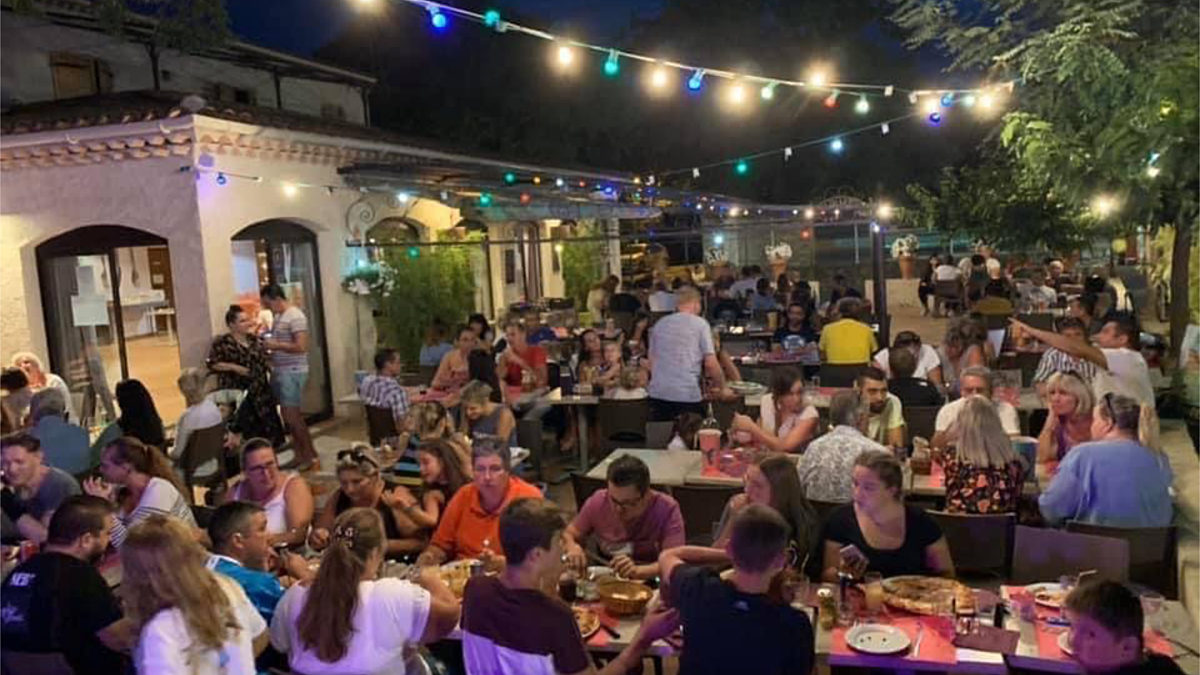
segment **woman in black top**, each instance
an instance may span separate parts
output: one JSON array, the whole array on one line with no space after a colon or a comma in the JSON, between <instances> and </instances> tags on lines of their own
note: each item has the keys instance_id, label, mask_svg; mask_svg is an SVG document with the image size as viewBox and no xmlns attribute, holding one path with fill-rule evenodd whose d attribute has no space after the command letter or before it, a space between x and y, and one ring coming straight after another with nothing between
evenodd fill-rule
<instances>
[{"instance_id":1,"label":"woman in black top","mask_svg":"<svg viewBox=\"0 0 1200 675\"><path fill-rule=\"evenodd\" d=\"M354 507L373 508L379 512L382 518L387 539L386 554L391 557L420 552L427 543L420 536L420 528L403 514L404 508L395 491L399 485L386 479L380 474L380 462L366 444L358 444L337 454L337 473L339 487L327 501L325 507L315 520L308 542L312 548L320 550L329 545L332 527L338 515Z\"/></svg>"},{"instance_id":2,"label":"woman in black top","mask_svg":"<svg viewBox=\"0 0 1200 675\"><path fill-rule=\"evenodd\" d=\"M218 376L218 389L232 389L246 391L245 396L229 424L230 430L247 438L259 437L268 439L274 447L280 447L284 441L283 427L277 409L277 401L269 380L271 367L263 342L255 332L255 319L239 305L230 305L224 317L230 332L217 337L211 345L207 361L208 368Z\"/></svg>"},{"instance_id":3,"label":"woman in black top","mask_svg":"<svg viewBox=\"0 0 1200 675\"><path fill-rule=\"evenodd\" d=\"M954 570L948 545L937 524L924 512L903 502L901 465L891 453L882 451L866 451L857 458L853 471L853 502L833 511L826 522L823 534L823 579L835 583L841 570L859 578L865 571L877 571L885 578L902 575L954 576ZM859 551L842 553L842 549L851 544Z\"/></svg>"}]
</instances>

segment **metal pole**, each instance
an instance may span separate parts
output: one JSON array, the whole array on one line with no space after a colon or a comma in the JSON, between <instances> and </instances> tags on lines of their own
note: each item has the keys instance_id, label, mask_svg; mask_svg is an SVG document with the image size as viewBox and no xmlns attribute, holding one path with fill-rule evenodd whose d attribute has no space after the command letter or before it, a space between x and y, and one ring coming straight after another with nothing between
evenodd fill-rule
<instances>
[{"instance_id":1,"label":"metal pole","mask_svg":"<svg viewBox=\"0 0 1200 675\"><path fill-rule=\"evenodd\" d=\"M890 334L889 317L887 309L886 280L884 276L884 259L883 252L884 232L882 227L876 222L871 222L872 264L874 280L875 314L879 328L879 338L882 346L890 344Z\"/></svg>"}]
</instances>

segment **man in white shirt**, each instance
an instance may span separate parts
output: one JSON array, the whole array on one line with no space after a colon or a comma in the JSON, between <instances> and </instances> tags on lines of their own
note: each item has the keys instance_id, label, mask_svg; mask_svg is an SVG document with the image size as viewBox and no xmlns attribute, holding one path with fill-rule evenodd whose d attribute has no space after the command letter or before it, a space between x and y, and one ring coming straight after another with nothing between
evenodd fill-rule
<instances>
[{"instance_id":1,"label":"man in white shirt","mask_svg":"<svg viewBox=\"0 0 1200 675\"><path fill-rule=\"evenodd\" d=\"M742 277L733 283L729 290L732 297L740 300L749 294L754 293L756 289L758 280L762 277L762 271L760 267L756 265L743 267L741 271Z\"/></svg>"},{"instance_id":2,"label":"man in white shirt","mask_svg":"<svg viewBox=\"0 0 1200 675\"><path fill-rule=\"evenodd\" d=\"M956 423L959 413L965 405L968 397L979 396L993 402L1004 430L1010 437L1021 435L1020 424L1017 410L1009 403L1002 401L992 401L993 377L990 369L980 366L965 368L959 378L961 398L942 407L935 420L935 432L931 443L934 447L943 448L957 440L958 434Z\"/></svg>"},{"instance_id":3,"label":"man in white shirt","mask_svg":"<svg viewBox=\"0 0 1200 675\"><path fill-rule=\"evenodd\" d=\"M962 272L959 266L954 264L951 257L947 256L945 260L933 270L935 281L955 281L960 280L962 276Z\"/></svg>"},{"instance_id":4,"label":"man in white shirt","mask_svg":"<svg viewBox=\"0 0 1200 675\"><path fill-rule=\"evenodd\" d=\"M1094 336L1095 347L1085 341L1031 327L1015 319L1011 319L1010 323L1021 328L1036 339L1067 354L1095 363L1100 367L1092 383L1097 400L1111 392L1117 392L1134 398L1144 405L1155 407L1155 398L1148 367L1139 349L1139 336L1136 324L1132 317L1124 314L1115 314L1106 320L1101 331Z\"/></svg>"},{"instance_id":5,"label":"man in white shirt","mask_svg":"<svg viewBox=\"0 0 1200 675\"><path fill-rule=\"evenodd\" d=\"M1057 301L1058 296L1056 290L1047 283L1047 275L1038 272L1032 279L1034 285L1025 292L1025 299L1032 309L1038 310L1053 306Z\"/></svg>"},{"instance_id":6,"label":"man in white shirt","mask_svg":"<svg viewBox=\"0 0 1200 675\"><path fill-rule=\"evenodd\" d=\"M936 349L929 345L923 344L919 335L911 331L903 331L897 334L891 349L907 348L912 351L917 360L917 366L912 377L929 380L940 387L943 383L941 362ZM889 366L890 349L886 348L877 353L874 358L874 365L886 373L890 380L892 376Z\"/></svg>"},{"instance_id":7,"label":"man in white shirt","mask_svg":"<svg viewBox=\"0 0 1200 675\"><path fill-rule=\"evenodd\" d=\"M660 281L655 284L654 292L648 296L647 303L651 312L671 312L676 310L676 299L674 294L668 290L665 284Z\"/></svg>"}]
</instances>

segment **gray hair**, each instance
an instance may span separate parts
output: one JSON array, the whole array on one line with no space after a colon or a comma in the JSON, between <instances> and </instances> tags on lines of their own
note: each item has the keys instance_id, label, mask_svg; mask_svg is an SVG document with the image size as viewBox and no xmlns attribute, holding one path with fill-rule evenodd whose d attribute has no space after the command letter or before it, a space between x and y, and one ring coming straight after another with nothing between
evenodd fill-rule
<instances>
[{"instance_id":1,"label":"gray hair","mask_svg":"<svg viewBox=\"0 0 1200 675\"><path fill-rule=\"evenodd\" d=\"M853 391L842 391L835 394L832 398L830 405L829 419L831 424L835 426L840 425L857 427L861 408L861 401L859 395Z\"/></svg>"},{"instance_id":2,"label":"gray hair","mask_svg":"<svg viewBox=\"0 0 1200 675\"><path fill-rule=\"evenodd\" d=\"M54 388L46 388L35 393L30 400L30 416L34 423L47 416L65 417L67 409L66 399L61 390Z\"/></svg>"},{"instance_id":3,"label":"gray hair","mask_svg":"<svg viewBox=\"0 0 1200 675\"><path fill-rule=\"evenodd\" d=\"M966 377L976 377L984 381L989 398L992 395L994 382L993 372L989 368L982 366L971 366L961 371L959 375L959 381Z\"/></svg>"},{"instance_id":4,"label":"gray hair","mask_svg":"<svg viewBox=\"0 0 1200 675\"><path fill-rule=\"evenodd\" d=\"M495 441L490 440L476 440L472 445L472 464L481 457L495 456L500 458L502 465L506 471L511 470L511 452L506 440L502 441Z\"/></svg>"},{"instance_id":5,"label":"gray hair","mask_svg":"<svg viewBox=\"0 0 1200 675\"><path fill-rule=\"evenodd\" d=\"M836 306L837 314L842 318L851 318L856 320L860 319L859 315L862 310L863 304L858 298L850 297L846 297L839 300Z\"/></svg>"},{"instance_id":6,"label":"gray hair","mask_svg":"<svg viewBox=\"0 0 1200 675\"><path fill-rule=\"evenodd\" d=\"M462 403L473 405L483 405L488 403L493 390L491 386L479 380L472 380L463 387L460 393L460 399Z\"/></svg>"}]
</instances>

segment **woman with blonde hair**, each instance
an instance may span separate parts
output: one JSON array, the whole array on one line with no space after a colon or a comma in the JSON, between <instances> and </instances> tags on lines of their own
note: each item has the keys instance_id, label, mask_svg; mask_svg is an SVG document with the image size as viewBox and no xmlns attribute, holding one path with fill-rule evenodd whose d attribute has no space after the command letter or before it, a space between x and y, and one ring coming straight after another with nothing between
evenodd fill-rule
<instances>
[{"instance_id":1,"label":"woman with blonde hair","mask_svg":"<svg viewBox=\"0 0 1200 675\"><path fill-rule=\"evenodd\" d=\"M35 393L46 388L52 388L57 389L62 393L67 405L67 412L71 422L79 424L80 422L74 407L69 387L60 376L45 371L42 360L35 354L31 352L17 352L12 357L12 365L22 370L28 379L30 390Z\"/></svg>"},{"instance_id":2,"label":"woman with blonde hair","mask_svg":"<svg viewBox=\"0 0 1200 675\"><path fill-rule=\"evenodd\" d=\"M207 553L193 538L185 525L178 520L154 514L129 530L121 555L123 574L121 593L126 618L132 621L139 635L134 656L137 672L159 675L255 675L255 657L267 644L266 624L238 583L206 568Z\"/></svg>"},{"instance_id":3,"label":"woman with blonde hair","mask_svg":"<svg viewBox=\"0 0 1200 675\"><path fill-rule=\"evenodd\" d=\"M982 397L975 396L968 398L959 414L957 423L960 430L957 445L947 450L942 461L945 471L946 499L946 511L979 514L1015 512L1020 495L1027 466L1013 449L992 402Z\"/></svg>"},{"instance_id":4,"label":"woman with blonde hair","mask_svg":"<svg viewBox=\"0 0 1200 675\"><path fill-rule=\"evenodd\" d=\"M378 578L387 543L380 515L371 509L355 508L342 513L333 526L332 541L313 582L293 585L283 596L274 613L270 633L272 646L288 655L290 669L297 672L331 675L370 675L405 672L405 654L413 645L438 641L457 625L460 613L457 600L438 575L436 567L424 568L414 583L397 578Z\"/></svg>"},{"instance_id":5,"label":"woman with blonde hair","mask_svg":"<svg viewBox=\"0 0 1200 675\"><path fill-rule=\"evenodd\" d=\"M207 373L199 368L189 367L183 369L177 381L178 386L185 399L187 406L176 423L174 443L169 451L170 458L177 462L182 458L191 434L195 431L223 424L222 412L213 401L207 397ZM218 468L215 460L211 460L197 468L196 475L205 476L214 474Z\"/></svg>"},{"instance_id":6,"label":"woman with blonde hair","mask_svg":"<svg viewBox=\"0 0 1200 675\"><path fill-rule=\"evenodd\" d=\"M188 490L173 471L165 455L155 447L147 445L132 436L124 436L107 445L102 452L99 468L102 478L90 477L83 482L83 490L88 494L108 499L117 505L117 514L111 534L113 547L121 548L130 527L154 515L170 516L195 529L196 523L188 499L184 497Z\"/></svg>"},{"instance_id":7,"label":"woman with blonde hair","mask_svg":"<svg viewBox=\"0 0 1200 675\"><path fill-rule=\"evenodd\" d=\"M1092 387L1075 371L1065 371L1052 374L1046 383L1047 419L1038 437L1037 462L1061 461L1074 446L1091 440L1092 412L1095 403Z\"/></svg>"}]
</instances>

